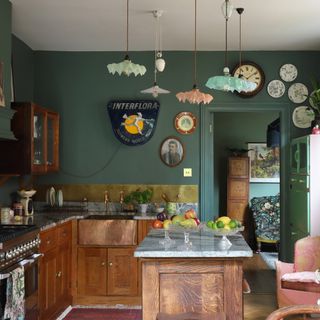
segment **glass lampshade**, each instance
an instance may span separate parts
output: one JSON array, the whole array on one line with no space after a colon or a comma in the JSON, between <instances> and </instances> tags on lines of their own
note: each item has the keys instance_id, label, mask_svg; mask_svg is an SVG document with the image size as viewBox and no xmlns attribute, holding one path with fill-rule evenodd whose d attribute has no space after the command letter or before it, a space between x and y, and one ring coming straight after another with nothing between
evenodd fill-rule
<instances>
[{"instance_id":1,"label":"glass lampshade","mask_svg":"<svg viewBox=\"0 0 320 320\"><path fill-rule=\"evenodd\" d=\"M140 75L144 75L146 71L146 67L143 65L136 64L131 62L128 55L126 55L124 60L122 62L109 64L107 66L109 73L113 74L117 73L120 75L124 75L129 76L133 73L135 76Z\"/></svg>"},{"instance_id":2,"label":"glass lampshade","mask_svg":"<svg viewBox=\"0 0 320 320\"><path fill-rule=\"evenodd\" d=\"M206 84L207 87L211 89L226 91L231 91L231 92L235 91L240 92L249 92L255 89L256 88L256 84L252 82L236 77L231 76L229 72L229 68L225 67L224 70L224 75L220 76L216 76L209 78Z\"/></svg>"},{"instance_id":3,"label":"glass lampshade","mask_svg":"<svg viewBox=\"0 0 320 320\"><path fill-rule=\"evenodd\" d=\"M210 94L202 93L195 85L192 90L184 92L180 92L176 94L176 96L179 101L180 102L184 102L182 103L188 102L191 104L198 104L202 103L205 104L209 104L213 99L213 98Z\"/></svg>"},{"instance_id":4,"label":"glass lampshade","mask_svg":"<svg viewBox=\"0 0 320 320\"><path fill-rule=\"evenodd\" d=\"M232 4L229 0L225 0L222 4L221 7L222 13L225 18L225 19L229 19L231 16L233 12L233 8L234 8Z\"/></svg>"},{"instance_id":5,"label":"glass lampshade","mask_svg":"<svg viewBox=\"0 0 320 320\"><path fill-rule=\"evenodd\" d=\"M140 91L141 93L152 94L153 97L158 97L159 94L166 94L170 93L170 91L165 89L160 88L157 84L156 82L155 82L153 87L147 88L149 89L142 90Z\"/></svg>"}]
</instances>

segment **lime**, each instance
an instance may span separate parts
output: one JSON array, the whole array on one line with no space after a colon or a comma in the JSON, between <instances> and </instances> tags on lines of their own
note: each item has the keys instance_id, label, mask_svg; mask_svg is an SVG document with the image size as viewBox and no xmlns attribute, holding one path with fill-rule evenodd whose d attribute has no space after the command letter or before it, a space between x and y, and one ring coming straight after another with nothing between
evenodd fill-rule
<instances>
[{"instance_id":1,"label":"lime","mask_svg":"<svg viewBox=\"0 0 320 320\"><path fill-rule=\"evenodd\" d=\"M217 228L224 228L224 222L220 220L221 221L217 221L216 224Z\"/></svg>"},{"instance_id":2,"label":"lime","mask_svg":"<svg viewBox=\"0 0 320 320\"><path fill-rule=\"evenodd\" d=\"M212 228L213 229L217 229L218 228L216 223L214 222L213 221Z\"/></svg>"},{"instance_id":3,"label":"lime","mask_svg":"<svg viewBox=\"0 0 320 320\"><path fill-rule=\"evenodd\" d=\"M238 226L238 222L235 220L231 220L229 224L228 224L231 229L233 229L237 227Z\"/></svg>"},{"instance_id":4,"label":"lime","mask_svg":"<svg viewBox=\"0 0 320 320\"><path fill-rule=\"evenodd\" d=\"M206 227L212 228L212 226L214 222L209 220L206 225L208 226Z\"/></svg>"}]
</instances>

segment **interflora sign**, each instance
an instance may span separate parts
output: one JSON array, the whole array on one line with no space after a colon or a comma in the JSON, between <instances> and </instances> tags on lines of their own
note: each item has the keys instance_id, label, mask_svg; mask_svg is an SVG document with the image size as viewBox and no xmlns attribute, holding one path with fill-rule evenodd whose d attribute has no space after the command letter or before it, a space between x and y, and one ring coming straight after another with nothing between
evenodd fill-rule
<instances>
[{"instance_id":1,"label":"interflora sign","mask_svg":"<svg viewBox=\"0 0 320 320\"><path fill-rule=\"evenodd\" d=\"M112 126L113 131L118 140L127 145L132 146L144 144L150 140L155 130L160 106L159 102L155 100L113 100L108 103L107 107Z\"/></svg>"}]
</instances>

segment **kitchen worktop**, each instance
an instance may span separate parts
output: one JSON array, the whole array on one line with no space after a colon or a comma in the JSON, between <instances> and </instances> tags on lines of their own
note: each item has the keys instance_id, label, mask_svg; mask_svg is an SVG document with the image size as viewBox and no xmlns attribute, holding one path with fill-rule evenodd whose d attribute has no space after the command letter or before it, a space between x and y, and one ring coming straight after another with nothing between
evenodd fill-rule
<instances>
[{"instance_id":1,"label":"kitchen worktop","mask_svg":"<svg viewBox=\"0 0 320 320\"><path fill-rule=\"evenodd\" d=\"M182 247L184 243L184 233L180 231L169 231L169 236L176 242L170 246L165 246L159 243L159 241L164 239L164 229L152 229L147 236L135 251L134 256L140 258L182 258L197 257L201 258L205 257L220 258L218 257L229 258L252 257L253 253L241 234L234 235L228 237L232 244L229 248L221 247L221 236L213 236L213 234L205 230L191 231L190 234L191 247L187 249Z\"/></svg>"},{"instance_id":2,"label":"kitchen worktop","mask_svg":"<svg viewBox=\"0 0 320 320\"><path fill-rule=\"evenodd\" d=\"M59 224L75 219L83 219L88 217L92 215L98 215L102 217L108 219L111 215L114 216L114 215L127 217L129 213L125 212L113 212L107 213L104 211L83 211L63 212L60 208L59 211L54 211L48 212L38 211L34 213L34 215L26 217L23 217L21 221L17 221L11 220L10 224L22 225L23 224L35 225L40 228L41 231L51 228ZM131 217L135 220L150 220L156 219L156 213L149 213L146 215L139 214L134 212Z\"/></svg>"}]
</instances>

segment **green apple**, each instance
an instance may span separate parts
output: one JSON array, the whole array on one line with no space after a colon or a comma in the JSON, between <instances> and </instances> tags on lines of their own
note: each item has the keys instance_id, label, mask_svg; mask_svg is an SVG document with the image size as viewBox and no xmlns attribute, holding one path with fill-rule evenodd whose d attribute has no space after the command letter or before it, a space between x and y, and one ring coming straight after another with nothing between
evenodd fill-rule
<instances>
[{"instance_id":1,"label":"green apple","mask_svg":"<svg viewBox=\"0 0 320 320\"><path fill-rule=\"evenodd\" d=\"M183 215L177 215L173 217L172 222L173 224L177 225L181 224L179 223L185 220L185 219Z\"/></svg>"},{"instance_id":2,"label":"green apple","mask_svg":"<svg viewBox=\"0 0 320 320\"><path fill-rule=\"evenodd\" d=\"M197 225L196 221L192 218L191 219L187 219L180 222L180 226L184 227L185 228L193 228L197 227Z\"/></svg>"}]
</instances>

